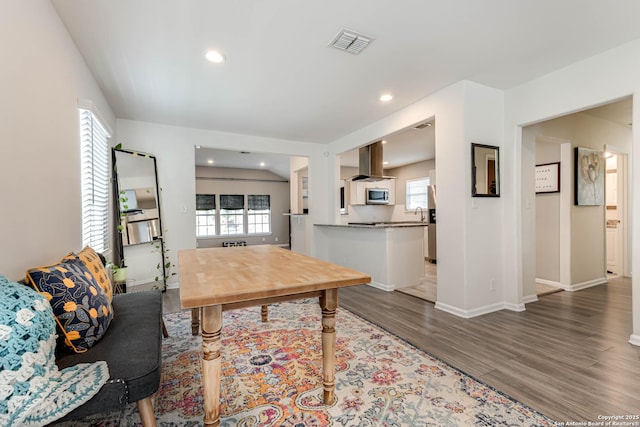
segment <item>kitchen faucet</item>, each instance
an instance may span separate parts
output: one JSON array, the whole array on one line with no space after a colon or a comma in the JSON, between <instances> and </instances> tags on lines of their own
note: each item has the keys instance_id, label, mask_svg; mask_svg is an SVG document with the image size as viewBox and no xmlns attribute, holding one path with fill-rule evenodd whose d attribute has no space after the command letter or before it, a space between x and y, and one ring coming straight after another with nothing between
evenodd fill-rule
<instances>
[{"instance_id":1,"label":"kitchen faucet","mask_svg":"<svg viewBox=\"0 0 640 427\"><path fill-rule=\"evenodd\" d=\"M421 222L424 222L425 218L423 210L421 206L418 206L415 211L414 215L417 215L419 208L421 215Z\"/></svg>"}]
</instances>

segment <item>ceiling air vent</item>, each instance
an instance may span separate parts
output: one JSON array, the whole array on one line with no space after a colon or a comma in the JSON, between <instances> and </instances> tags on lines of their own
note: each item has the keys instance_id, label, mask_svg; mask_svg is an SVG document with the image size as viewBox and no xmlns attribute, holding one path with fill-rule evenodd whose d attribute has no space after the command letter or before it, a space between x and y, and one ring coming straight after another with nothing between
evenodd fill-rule
<instances>
[{"instance_id":1,"label":"ceiling air vent","mask_svg":"<svg viewBox=\"0 0 640 427\"><path fill-rule=\"evenodd\" d=\"M375 38L360 34L350 30L341 30L334 38L329 45L335 48L355 54L361 53Z\"/></svg>"},{"instance_id":2,"label":"ceiling air vent","mask_svg":"<svg viewBox=\"0 0 640 427\"><path fill-rule=\"evenodd\" d=\"M418 125L417 125L413 128L418 129L423 129L427 127L431 127L432 125L432 123L423 123Z\"/></svg>"}]
</instances>

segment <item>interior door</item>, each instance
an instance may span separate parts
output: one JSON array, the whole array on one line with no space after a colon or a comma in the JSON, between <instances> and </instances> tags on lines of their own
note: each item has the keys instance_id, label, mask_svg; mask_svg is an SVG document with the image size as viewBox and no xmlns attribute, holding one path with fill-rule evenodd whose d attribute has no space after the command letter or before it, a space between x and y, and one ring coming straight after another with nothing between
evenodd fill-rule
<instances>
[{"instance_id":1,"label":"interior door","mask_svg":"<svg viewBox=\"0 0 640 427\"><path fill-rule=\"evenodd\" d=\"M618 194L618 177L617 156L613 155L606 160L606 201L605 205L606 209L605 217L606 221L606 249L607 273L618 275L623 274L620 270L621 253L620 248L621 244L620 239L620 210Z\"/></svg>"}]
</instances>

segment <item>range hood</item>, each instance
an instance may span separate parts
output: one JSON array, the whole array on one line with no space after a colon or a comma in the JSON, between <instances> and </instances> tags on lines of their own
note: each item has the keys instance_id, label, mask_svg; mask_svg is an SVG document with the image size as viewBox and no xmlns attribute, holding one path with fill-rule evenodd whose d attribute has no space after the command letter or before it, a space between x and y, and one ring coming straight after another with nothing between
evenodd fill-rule
<instances>
[{"instance_id":1,"label":"range hood","mask_svg":"<svg viewBox=\"0 0 640 427\"><path fill-rule=\"evenodd\" d=\"M368 182L379 181L387 179L395 179L395 177L389 176L384 176L383 171L383 147L382 140L369 145L359 148L359 174L352 177L351 181L363 181Z\"/></svg>"}]
</instances>

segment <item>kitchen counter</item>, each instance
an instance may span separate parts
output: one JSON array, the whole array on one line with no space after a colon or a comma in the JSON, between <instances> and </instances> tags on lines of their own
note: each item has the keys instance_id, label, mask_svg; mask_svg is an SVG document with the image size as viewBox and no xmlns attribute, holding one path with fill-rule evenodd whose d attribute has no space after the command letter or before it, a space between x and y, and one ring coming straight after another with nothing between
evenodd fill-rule
<instances>
[{"instance_id":1,"label":"kitchen counter","mask_svg":"<svg viewBox=\"0 0 640 427\"><path fill-rule=\"evenodd\" d=\"M387 291L392 291L399 288L419 285L424 277L424 230L428 223L424 222L408 222L388 222L349 224L315 224L316 256L321 259L366 273L371 276L371 286Z\"/></svg>"},{"instance_id":2,"label":"kitchen counter","mask_svg":"<svg viewBox=\"0 0 640 427\"><path fill-rule=\"evenodd\" d=\"M412 227L424 227L428 226L428 222L414 221L399 221L395 222L358 222L343 224L314 224L314 226L325 227L338 227L361 228L373 228L377 229L382 228Z\"/></svg>"}]
</instances>

